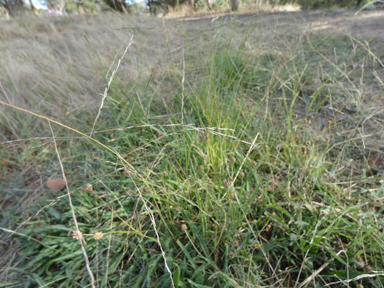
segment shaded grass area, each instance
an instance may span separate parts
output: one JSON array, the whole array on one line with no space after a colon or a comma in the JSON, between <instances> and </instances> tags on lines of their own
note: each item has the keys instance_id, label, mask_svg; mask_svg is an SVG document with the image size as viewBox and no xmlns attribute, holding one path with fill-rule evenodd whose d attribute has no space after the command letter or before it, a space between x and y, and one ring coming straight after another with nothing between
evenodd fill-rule
<instances>
[{"instance_id":1,"label":"shaded grass area","mask_svg":"<svg viewBox=\"0 0 384 288\"><path fill-rule=\"evenodd\" d=\"M181 53L174 56L168 49L170 59L165 68L139 74L134 81L123 81L118 73L112 84L91 140L53 123L52 127L65 174L74 181L69 185L74 213L86 243L85 249L97 287L258 287L321 287L336 282L333 287L362 284L366 287L382 287L383 277L374 275L382 272L383 234L381 167L366 164L374 149L367 151L366 140L381 135L380 118L372 108L381 98L380 89L365 90L364 82L379 78L383 67L367 46L357 44L353 38L311 37L303 38L294 45L281 35L280 43L291 44L282 52L275 45L263 50L250 40L254 26L243 27L235 21L215 26L218 37L209 45L190 41L211 34L188 34L197 30L196 26L186 26L180 33L185 42ZM1 184L3 213L1 223L3 252L11 262L2 272L2 287L66 287L90 285L90 277L85 264L66 192L56 194L40 187L45 192L31 205L23 204L30 195L22 183L28 173L46 179L52 176L61 177L61 170L51 135L45 135L46 139L6 142L1 150L3 180ZM50 131L44 120L34 117L25 119L20 111L4 110L2 127L11 137L37 138L29 133L29 126L35 126L36 131ZM70 126L88 134L93 124L95 114L81 108ZM372 68L361 70L346 63L351 60Z\"/></svg>"}]
</instances>

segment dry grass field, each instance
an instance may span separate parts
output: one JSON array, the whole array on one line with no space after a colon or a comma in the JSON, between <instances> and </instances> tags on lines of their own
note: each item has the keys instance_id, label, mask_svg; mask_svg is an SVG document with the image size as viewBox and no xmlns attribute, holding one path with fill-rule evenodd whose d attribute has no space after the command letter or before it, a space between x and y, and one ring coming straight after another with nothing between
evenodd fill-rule
<instances>
[{"instance_id":1,"label":"dry grass field","mask_svg":"<svg viewBox=\"0 0 384 288\"><path fill-rule=\"evenodd\" d=\"M370 11L342 10L234 14L165 19L107 13L98 15L20 19L0 22L0 272L0 287L326 287L383 287L383 211L384 85L384 9ZM69 184L56 189L48 184L65 176Z\"/></svg>"}]
</instances>

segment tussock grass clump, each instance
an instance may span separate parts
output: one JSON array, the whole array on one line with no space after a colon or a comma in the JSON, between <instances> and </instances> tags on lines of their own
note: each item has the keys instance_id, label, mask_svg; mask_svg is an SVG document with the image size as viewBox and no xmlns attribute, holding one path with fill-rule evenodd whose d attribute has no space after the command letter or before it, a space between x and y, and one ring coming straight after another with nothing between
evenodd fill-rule
<instances>
[{"instance_id":1,"label":"tussock grass clump","mask_svg":"<svg viewBox=\"0 0 384 288\"><path fill-rule=\"evenodd\" d=\"M380 90L365 90L365 78L375 71L382 74L382 65L367 46L355 38L337 39L307 34L296 43L290 43L290 35L280 35L275 46L251 37L256 31L252 22L245 24L225 19L221 22L215 22L199 34L197 24L184 23L177 35L185 41L175 55L170 47L162 65L147 73L139 73L135 82L122 81L118 72L114 79L91 138L86 133L91 131L98 108L92 116L86 113L80 130L75 127L69 132L59 124L52 125L53 141L34 149L42 155L35 165L47 165L48 161L55 161L54 173L74 180L66 193L53 195L48 192L22 215L8 208L2 221L4 242L18 249L19 253L4 276L3 286L40 286L65 287L94 285L100 287L307 287L362 285L369 287L382 287L382 224L381 173L378 167L369 167L367 161L376 151L374 147L367 151L364 143L372 136L363 129L377 129L375 136L381 133L376 123L382 121L372 109L381 97ZM366 63L371 69L358 72L342 59ZM190 40L212 34L218 36L209 44ZM9 195L17 190L10 185L4 184ZM333 40L339 45L337 50L329 51ZM0 168L11 173L10 165ZM278 50L282 42L289 48ZM167 48L172 45L170 39L166 37ZM1 158L10 154L2 150Z\"/></svg>"}]
</instances>

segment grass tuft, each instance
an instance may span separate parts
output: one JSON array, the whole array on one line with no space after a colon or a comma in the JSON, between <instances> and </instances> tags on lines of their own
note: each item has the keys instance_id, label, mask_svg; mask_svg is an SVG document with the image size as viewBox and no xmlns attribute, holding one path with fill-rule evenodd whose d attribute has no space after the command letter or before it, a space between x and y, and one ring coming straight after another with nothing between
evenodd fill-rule
<instances>
[{"instance_id":1,"label":"grass tuft","mask_svg":"<svg viewBox=\"0 0 384 288\"><path fill-rule=\"evenodd\" d=\"M70 287L75 286L118 287L314 287L360 285L367 287L383 286L382 185L379 161L368 161L373 156L381 159L380 145L381 133L381 108L383 67L375 50L380 44L329 31L327 35L311 30L288 34L282 28L272 41L268 39L275 28L262 21L223 18L211 23L164 21L126 23L138 36L128 52L119 46L131 33L115 32L115 25L122 25L121 19L112 20L108 29L119 40L114 42L121 70L110 72L107 63L111 55L101 55L103 48L95 31L88 31L86 39L76 48L85 53L88 43L99 43L84 61L105 87L91 88L105 93L90 100L63 97L85 91L75 83L91 81L90 77L77 79L75 69L78 55L57 50L51 57L73 57L71 64L62 68L67 80L60 82L53 76L44 80L53 84L30 93L35 105L19 94L20 82L1 79L11 104L1 100L1 128L4 132L1 151L1 206L4 211L0 224L2 250L9 263L7 269L0 271L1 287ZM70 179L66 182L67 193L49 191L43 182L53 176ZM147 25L154 24L162 26L162 34L148 34ZM61 30L72 29L71 23L60 23ZM0 63L0 69L9 70L10 66ZM151 50L157 40L160 36L157 50ZM41 26L49 20L36 20ZM364 66L350 65L349 60ZM53 45L62 43L59 37Z\"/></svg>"}]
</instances>

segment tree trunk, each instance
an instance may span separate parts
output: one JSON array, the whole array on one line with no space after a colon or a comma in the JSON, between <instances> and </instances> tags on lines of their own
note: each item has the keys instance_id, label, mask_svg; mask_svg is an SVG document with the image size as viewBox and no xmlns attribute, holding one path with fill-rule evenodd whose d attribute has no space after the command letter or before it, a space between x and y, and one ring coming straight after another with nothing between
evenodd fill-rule
<instances>
[{"instance_id":1,"label":"tree trunk","mask_svg":"<svg viewBox=\"0 0 384 288\"><path fill-rule=\"evenodd\" d=\"M237 11L239 9L241 1L239 0L230 0L231 11Z\"/></svg>"},{"instance_id":2,"label":"tree trunk","mask_svg":"<svg viewBox=\"0 0 384 288\"><path fill-rule=\"evenodd\" d=\"M153 11L152 13L152 9L151 0L148 0L148 4L147 4L149 8L150 15L152 15Z\"/></svg>"},{"instance_id":3,"label":"tree trunk","mask_svg":"<svg viewBox=\"0 0 384 288\"><path fill-rule=\"evenodd\" d=\"M207 5L209 10L212 10L212 7L211 0L207 0Z\"/></svg>"},{"instance_id":4,"label":"tree trunk","mask_svg":"<svg viewBox=\"0 0 384 288\"><path fill-rule=\"evenodd\" d=\"M39 17L39 13L35 7L32 2L32 0L29 0L30 5L32 12L35 16Z\"/></svg>"},{"instance_id":5,"label":"tree trunk","mask_svg":"<svg viewBox=\"0 0 384 288\"><path fill-rule=\"evenodd\" d=\"M165 0L165 4L166 2L165 6L166 5L164 13L165 15L169 13L169 0Z\"/></svg>"},{"instance_id":6,"label":"tree trunk","mask_svg":"<svg viewBox=\"0 0 384 288\"><path fill-rule=\"evenodd\" d=\"M5 5L8 12L11 17L14 17L14 14L9 1L11 0L5 0Z\"/></svg>"},{"instance_id":7,"label":"tree trunk","mask_svg":"<svg viewBox=\"0 0 384 288\"><path fill-rule=\"evenodd\" d=\"M119 8L120 9L122 13L127 14L128 14L128 13L125 7L123 2L121 1L123 0L115 0L118 2Z\"/></svg>"},{"instance_id":8,"label":"tree trunk","mask_svg":"<svg viewBox=\"0 0 384 288\"><path fill-rule=\"evenodd\" d=\"M25 14L26 10L23 0L15 0L13 4L11 1L8 1L8 5L10 6L13 16L21 16Z\"/></svg>"},{"instance_id":9,"label":"tree trunk","mask_svg":"<svg viewBox=\"0 0 384 288\"><path fill-rule=\"evenodd\" d=\"M9 12L6 7L2 6L0 6L0 20L2 19L9 20Z\"/></svg>"},{"instance_id":10,"label":"tree trunk","mask_svg":"<svg viewBox=\"0 0 384 288\"><path fill-rule=\"evenodd\" d=\"M85 11L83 7L79 2L77 5L77 6L79 14L84 15L85 15L86 12Z\"/></svg>"}]
</instances>

